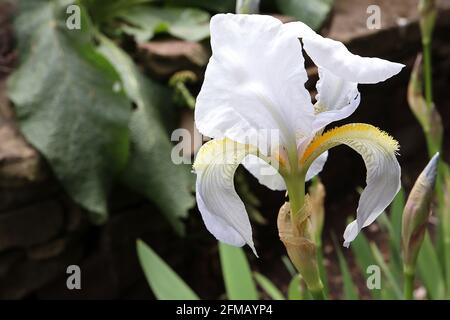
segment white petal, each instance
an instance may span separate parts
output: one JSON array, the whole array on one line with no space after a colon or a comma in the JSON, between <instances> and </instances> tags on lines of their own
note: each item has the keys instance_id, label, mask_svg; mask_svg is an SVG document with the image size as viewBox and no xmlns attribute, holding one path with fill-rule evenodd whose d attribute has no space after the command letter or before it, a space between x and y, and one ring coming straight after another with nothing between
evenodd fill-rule
<instances>
[{"instance_id":1,"label":"white petal","mask_svg":"<svg viewBox=\"0 0 450 320\"><path fill-rule=\"evenodd\" d=\"M263 160L253 155L249 155L243 162L244 167L254 176L258 179L259 182L267 187L272 190L276 190L280 191L282 190L286 190L286 186L284 180L277 170Z\"/></svg>"},{"instance_id":2,"label":"white petal","mask_svg":"<svg viewBox=\"0 0 450 320\"><path fill-rule=\"evenodd\" d=\"M323 153L316 159L314 161L309 168L306 175L306 181L308 181L314 177L321 172L327 160L328 156L328 151L327 151Z\"/></svg>"},{"instance_id":3,"label":"white petal","mask_svg":"<svg viewBox=\"0 0 450 320\"><path fill-rule=\"evenodd\" d=\"M327 69L332 72L337 76L351 82L362 83L377 83L385 80L395 75L400 72L404 65L377 58L363 57L351 53L341 42L320 36L313 31L307 26L301 22L293 22L285 25L285 28L289 33L294 34L301 38L306 52L317 66Z\"/></svg>"},{"instance_id":4,"label":"white petal","mask_svg":"<svg viewBox=\"0 0 450 320\"><path fill-rule=\"evenodd\" d=\"M371 224L386 208L392 201L400 188L400 180L401 170L395 156L380 149L377 145L369 143L355 145L352 147L362 155L367 169L366 187L361 195L357 211L357 220L348 225L344 233L344 246L348 247L350 242L354 240L361 229Z\"/></svg>"},{"instance_id":5,"label":"white petal","mask_svg":"<svg viewBox=\"0 0 450 320\"><path fill-rule=\"evenodd\" d=\"M219 240L228 244L238 246L242 246L247 243L256 254L252 238L252 231L248 216L244 205L234 188L234 174L241 161L249 154L256 154L257 150L254 147L234 142L228 139L215 140L215 139L208 142L199 149L194 165L194 170L197 175L196 188L196 195L198 207L208 230Z\"/></svg>"},{"instance_id":6,"label":"white petal","mask_svg":"<svg viewBox=\"0 0 450 320\"><path fill-rule=\"evenodd\" d=\"M269 16L220 14L211 18L211 44L213 53L207 68L203 85L198 97L195 112L196 125L202 134L216 138L226 137L242 143L249 143L248 139L255 139L259 134L258 130L279 130L279 144L286 146L295 144L295 136L309 134L312 128L313 108L309 94L304 86L307 79L300 43L296 37L284 31L281 21Z\"/></svg>"},{"instance_id":7,"label":"white petal","mask_svg":"<svg viewBox=\"0 0 450 320\"><path fill-rule=\"evenodd\" d=\"M304 152L301 161L306 166L314 159L323 152L337 145L344 144L350 147L359 153L362 157L365 163L367 171L366 183L367 185L360 197L359 204L357 211L357 219L348 226L344 233L344 246L348 246L350 242L354 240L360 230L374 221L385 209L391 202L400 188L400 181L401 169L396 158L396 154L398 147L398 143L386 133L381 131L375 127L365 124L349 124L334 129L327 132L313 140Z\"/></svg>"},{"instance_id":8,"label":"white petal","mask_svg":"<svg viewBox=\"0 0 450 320\"><path fill-rule=\"evenodd\" d=\"M313 124L313 131L316 132L332 122L344 119L350 116L357 108L360 102L360 95L357 88L357 83L348 81L338 77L326 69L319 68L319 80L316 85L318 93L316 97L317 102L315 107L316 109L316 115Z\"/></svg>"}]
</instances>

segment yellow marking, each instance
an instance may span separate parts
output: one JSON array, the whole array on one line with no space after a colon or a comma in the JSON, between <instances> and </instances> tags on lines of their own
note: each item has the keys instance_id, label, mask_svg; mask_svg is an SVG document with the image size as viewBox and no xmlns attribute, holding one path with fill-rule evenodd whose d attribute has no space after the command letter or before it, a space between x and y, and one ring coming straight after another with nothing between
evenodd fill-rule
<instances>
[{"instance_id":1,"label":"yellow marking","mask_svg":"<svg viewBox=\"0 0 450 320\"><path fill-rule=\"evenodd\" d=\"M313 153L320 147L326 144L344 140L368 140L377 142L387 151L393 153L397 152L399 149L399 145L397 141L387 133L372 125L361 123L353 123L332 129L319 136L315 137L313 141L308 146L300 160L300 164L304 164Z\"/></svg>"}]
</instances>

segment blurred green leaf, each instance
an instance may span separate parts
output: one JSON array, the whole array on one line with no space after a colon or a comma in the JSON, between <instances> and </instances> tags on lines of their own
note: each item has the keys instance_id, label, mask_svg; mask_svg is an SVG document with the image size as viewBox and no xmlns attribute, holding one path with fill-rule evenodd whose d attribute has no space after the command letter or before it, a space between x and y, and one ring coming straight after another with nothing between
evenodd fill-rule
<instances>
[{"instance_id":1,"label":"blurred green leaf","mask_svg":"<svg viewBox=\"0 0 450 320\"><path fill-rule=\"evenodd\" d=\"M129 126L131 131L131 147L130 160L124 172L123 180L129 187L146 196L158 205L179 233L183 232L183 226L179 218L187 217L188 209L194 205L194 200L191 194L190 167L174 164L171 159L172 146L160 120L159 110L167 106L170 97L163 88L142 75L128 55L107 38L100 35L100 45L99 50L117 69L121 77L126 93L136 104L137 108L132 114Z\"/></svg>"},{"instance_id":2,"label":"blurred green leaf","mask_svg":"<svg viewBox=\"0 0 450 320\"><path fill-rule=\"evenodd\" d=\"M175 37L190 41L199 41L209 37L209 25L210 15L202 10L189 8L171 8L167 7L163 8L148 6L134 6L120 13L118 16L130 24L122 26L123 31L135 37L137 42L144 42L149 40L159 33L168 33Z\"/></svg>"},{"instance_id":3,"label":"blurred green leaf","mask_svg":"<svg viewBox=\"0 0 450 320\"><path fill-rule=\"evenodd\" d=\"M198 300L199 298L189 286L171 269L169 265L164 261L148 246L143 241L139 240L137 242L137 251L139 260L149 285L154 293L157 299L162 300Z\"/></svg>"},{"instance_id":4,"label":"blurred green leaf","mask_svg":"<svg viewBox=\"0 0 450 320\"><path fill-rule=\"evenodd\" d=\"M365 236L364 232L360 232L354 241L352 242L350 247L352 251L356 261L356 263L359 268L362 275L364 279L367 279L367 270L369 266L377 264L375 259L372 253L369 242ZM374 299L378 299L380 296L380 290L374 289L370 290L370 294Z\"/></svg>"},{"instance_id":5,"label":"blurred green leaf","mask_svg":"<svg viewBox=\"0 0 450 320\"><path fill-rule=\"evenodd\" d=\"M351 244L350 248L351 248L355 257L356 263L359 267L362 273L365 275L368 267L377 263L372 253L369 242L363 232L360 232L356 238Z\"/></svg>"},{"instance_id":6,"label":"blurred green leaf","mask_svg":"<svg viewBox=\"0 0 450 320\"><path fill-rule=\"evenodd\" d=\"M394 238L397 248L401 248L402 219L403 211L405 204L405 197L404 190L402 187L394 199L391 205L390 210L390 219L393 231Z\"/></svg>"},{"instance_id":7,"label":"blurred green leaf","mask_svg":"<svg viewBox=\"0 0 450 320\"><path fill-rule=\"evenodd\" d=\"M378 265L380 266L387 281L387 283L393 290L396 296L396 298L402 300L403 298L402 290L400 288L399 282L385 262L385 261L382 254L375 243L371 243L370 246L373 255Z\"/></svg>"},{"instance_id":8,"label":"blurred green leaf","mask_svg":"<svg viewBox=\"0 0 450 320\"><path fill-rule=\"evenodd\" d=\"M348 266L344 256L343 255L341 250L338 245L337 246L335 242L335 247L338 258L341 273L343 282L343 288L344 298L347 300L357 300L358 298L358 291L354 283Z\"/></svg>"},{"instance_id":9,"label":"blurred green leaf","mask_svg":"<svg viewBox=\"0 0 450 320\"><path fill-rule=\"evenodd\" d=\"M287 15L292 16L305 23L313 29L318 30L324 22L333 6L334 0L318 0L314 1L308 0L276 0L277 6L281 13Z\"/></svg>"},{"instance_id":10,"label":"blurred green leaf","mask_svg":"<svg viewBox=\"0 0 450 320\"><path fill-rule=\"evenodd\" d=\"M391 231L389 239L390 244L391 256L394 265L396 269L396 273L400 275L403 273L402 266L402 242L401 238L402 232L402 221L403 211L405 204L405 197L403 188L401 188L394 199L390 207L390 213L389 218L391 227Z\"/></svg>"},{"instance_id":11,"label":"blurred green leaf","mask_svg":"<svg viewBox=\"0 0 450 320\"><path fill-rule=\"evenodd\" d=\"M226 12L234 13L235 10L236 0L206 0L208 1L202 0L164 0L165 3L176 6L191 7L196 7L201 8L218 13L228 13Z\"/></svg>"},{"instance_id":12,"label":"blurred green leaf","mask_svg":"<svg viewBox=\"0 0 450 320\"><path fill-rule=\"evenodd\" d=\"M395 232L390 220L388 216L384 212L378 219L380 225L383 231L388 233L389 237L389 255L390 259L389 262L389 266L392 272L396 279L400 279L403 273L403 266L401 254L401 247L398 246L401 244L396 242L397 235ZM401 230L400 233L401 236Z\"/></svg>"},{"instance_id":13,"label":"blurred green leaf","mask_svg":"<svg viewBox=\"0 0 450 320\"><path fill-rule=\"evenodd\" d=\"M293 277L297 275L297 272L294 265L292 263L288 256L284 255L281 258L284 265L291 276Z\"/></svg>"},{"instance_id":14,"label":"blurred green leaf","mask_svg":"<svg viewBox=\"0 0 450 320\"><path fill-rule=\"evenodd\" d=\"M65 24L67 1L23 0L21 4L21 9L15 25L23 62L9 80L9 96L14 103L20 126L28 141L36 147L49 162L56 175L71 197L82 206L95 214L94 218L101 223L106 217L106 203L108 192L114 179L123 169L128 158L129 140L127 127L131 110L131 104L121 90L113 90L119 79L113 68L94 48L88 22L83 11L82 30L68 30Z\"/></svg>"},{"instance_id":15,"label":"blurred green leaf","mask_svg":"<svg viewBox=\"0 0 450 320\"><path fill-rule=\"evenodd\" d=\"M159 0L79 0L87 9L94 22L99 23L107 21L112 19L125 10L129 8L140 4L149 3L155 3Z\"/></svg>"},{"instance_id":16,"label":"blurred green leaf","mask_svg":"<svg viewBox=\"0 0 450 320\"><path fill-rule=\"evenodd\" d=\"M288 299L291 300L302 300L303 295L302 294L301 279L299 275L294 275L296 276L293 276L290 283L289 282L288 293Z\"/></svg>"},{"instance_id":17,"label":"blurred green leaf","mask_svg":"<svg viewBox=\"0 0 450 320\"><path fill-rule=\"evenodd\" d=\"M242 248L232 246L219 242L219 253L227 296L229 300L258 300L258 295L248 261Z\"/></svg>"},{"instance_id":18,"label":"blurred green leaf","mask_svg":"<svg viewBox=\"0 0 450 320\"><path fill-rule=\"evenodd\" d=\"M285 298L278 288L269 279L263 275L257 272L254 272L254 277L259 286L274 300L285 300Z\"/></svg>"},{"instance_id":19,"label":"blurred green leaf","mask_svg":"<svg viewBox=\"0 0 450 320\"><path fill-rule=\"evenodd\" d=\"M323 248L321 243L320 242L320 246L317 247L317 258L320 276L321 279L323 284L323 289L325 296L328 296L329 291L328 284L328 277L324 261Z\"/></svg>"},{"instance_id":20,"label":"blurred green leaf","mask_svg":"<svg viewBox=\"0 0 450 320\"><path fill-rule=\"evenodd\" d=\"M445 295L445 283L443 274L438 258L431 239L427 231L418 256L417 265L420 277L424 284L427 290L429 296L433 299L443 299Z\"/></svg>"}]
</instances>

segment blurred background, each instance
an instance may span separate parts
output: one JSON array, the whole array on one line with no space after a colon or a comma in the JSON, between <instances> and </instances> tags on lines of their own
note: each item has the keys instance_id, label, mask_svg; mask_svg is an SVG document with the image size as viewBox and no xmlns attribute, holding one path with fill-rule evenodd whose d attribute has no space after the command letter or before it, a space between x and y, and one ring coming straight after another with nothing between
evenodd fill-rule
<instances>
[{"instance_id":1,"label":"blurred background","mask_svg":"<svg viewBox=\"0 0 450 320\"><path fill-rule=\"evenodd\" d=\"M185 128L193 133L193 107L210 54L208 21L214 13L235 11L235 1L170 0L166 1L121 0L49 1L40 0L0 2L0 299L32 298L141 299L154 298L139 264L136 252L136 240L141 239L156 251L201 298L220 299L225 292L216 240L205 228L195 204L193 175L189 164L177 166L171 162L171 132L176 128ZM399 161L402 167L402 183L407 194L427 161L427 146L421 127L411 111L407 99L408 82L416 56L422 49L417 0L337 0L293 1L261 0L261 13L274 15L284 22L302 20L325 36L341 41L354 53L364 56L374 56L404 63L407 67L397 76L375 86L359 85L362 99L357 112L341 123L364 122L375 125L388 132L401 143ZM331 150L328 162L320 176L326 190L323 240L324 258L331 298L339 298L342 293L342 278L331 234L341 235L349 217L355 214L359 196L357 188L365 185L365 168L362 159L344 146ZM252 269L265 275L283 291L287 290L291 276L281 258L286 254L276 228L276 217L285 197L284 192L272 192L261 185L241 167L236 175L236 186L250 213L259 260L244 248ZM432 45L434 103L441 116L444 129L443 152L447 163L450 146L450 0L435 1L438 9ZM361 298L369 298L364 278L357 269L351 250L343 250ZM78 264L82 271L82 290L68 290L66 267ZM367 237L377 243L382 252L387 245L387 237L376 224L363 231ZM318 69L307 60L308 87L313 98ZM367 20L374 13L367 8L374 4L381 10L379 29ZM78 5L82 29L77 29L76 9L66 10L72 4ZM138 85L138 90L129 89L126 79L133 79Z\"/></svg>"}]
</instances>

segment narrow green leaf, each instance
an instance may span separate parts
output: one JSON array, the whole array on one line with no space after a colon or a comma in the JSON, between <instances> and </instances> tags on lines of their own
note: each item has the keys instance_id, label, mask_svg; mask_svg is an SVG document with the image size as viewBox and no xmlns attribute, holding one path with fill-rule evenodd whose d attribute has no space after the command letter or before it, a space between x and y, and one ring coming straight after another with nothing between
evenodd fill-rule
<instances>
[{"instance_id":1,"label":"narrow green leaf","mask_svg":"<svg viewBox=\"0 0 450 320\"><path fill-rule=\"evenodd\" d=\"M389 236L389 258L390 256L389 266L392 271L393 275L399 280L403 272L403 267L401 253L402 255L400 244L396 242L396 238L397 234L396 234L389 218L386 214L382 214L378 219L380 225L383 231L387 232Z\"/></svg>"},{"instance_id":2,"label":"narrow green leaf","mask_svg":"<svg viewBox=\"0 0 450 320\"><path fill-rule=\"evenodd\" d=\"M248 261L242 248L232 246L219 242L219 250L223 276L228 299L231 300L258 300L258 295Z\"/></svg>"},{"instance_id":3,"label":"narrow green leaf","mask_svg":"<svg viewBox=\"0 0 450 320\"><path fill-rule=\"evenodd\" d=\"M439 260L428 232L425 235L421 248L419 252L417 264L419 275L424 284L431 299L443 299L445 296L445 283L443 273L440 265Z\"/></svg>"},{"instance_id":4,"label":"narrow green leaf","mask_svg":"<svg viewBox=\"0 0 450 320\"><path fill-rule=\"evenodd\" d=\"M350 247L355 257L356 263L360 269L362 274L366 275L367 268L371 265L375 265L376 261L372 253L369 242L363 232L360 232L354 241L352 242Z\"/></svg>"},{"instance_id":5,"label":"narrow green leaf","mask_svg":"<svg viewBox=\"0 0 450 320\"><path fill-rule=\"evenodd\" d=\"M369 266L377 264L375 259L372 253L369 242L365 236L364 232L360 232L354 241L352 242L350 247L352 251L356 261L357 266L358 266L363 277L365 280L367 277L367 271ZM374 289L369 291L373 299L380 299L380 290Z\"/></svg>"},{"instance_id":6,"label":"narrow green leaf","mask_svg":"<svg viewBox=\"0 0 450 320\"><path fill-rule=\"evenodd\" d=\"M344 298L347 300L357 300L358 298L358 292L357 288L354 283L348 266L344 256L343 255L340 249L336 244L335 246L336 252L338 256L339 264L343 282L343 288Z\"/></svg>"},{"instance_id":7,"label":"narrow green leaf","mask_svg":"<svg viewBox=\"0 0 450 320\"><path fill-rule=\"evenodd\" d=\"M282 257L282 261L290 275L293 277L295 277L297 274L297 272L294 266L288 256L284 255Z\"/></svg>"},{"instance_id":8,"label":"narrow green leaf","mask_svg":"<svg viewBox=\"0 0 450 320\"><path fill-rule=\"evenodd\" d=\"M259 286L274 300L285 300L285 298L281 292L275 285L275 284L266 277L258 272L254 272L254 277Z\"/></svg>"},{"instance_id":9,"label":"narrow green leaf","mask_svg":"<svg viewBox=\"0 0 450 320\"><path fill-rule=\"evenodd\" d=\"M301 283L301 279L300 276L296 275L294 276L293 276L290 283L289 282L288 293L288 299L291 300L302 300L303 298Z\"/></svg>"},{"instance_id":10,"label":"narrow green leaf","mask_svg":"<svg viewBox=\"0 0 450 320\"><path fill-rule=\"evenodd\" d=\"M399 299L403 299L403 294L397 279L394 276L390 269L385 262L382 254L375 243L371 243L370 246L373 255L378 265L379 265L383 272L385 277L388 282L388 285L391 286L398 300Z\"/></svg>"},{"instance_id":11,"label":"narrow green leaf","mask_svg":"<svg viewBox=\"0 0 450 320\"><path fill-rule=\"evenodd\" d=\"M157 298L160 300L198 300L199 298L189 286L171 269L169 265L164 261L148 246L143 241L139 240L137 242L137 251L139 260L149 285Z\"/></svg>"},{"instance_id":12,"label":"narrow green leaf","mask_svg":"<svg viewBox=\"0 0 450 320\"><path fill-rule=\"evenodd\" d=\"M397 248L401 248L401 241L402 223L402 219L403 211L405 204L405 199L404 190L402 187L394 199L390 207L390 219L393 231L394 238Z\"/></svg>"},{"instance_id":13,"label":"narrow green leaf","mask_svg":"<svg viewBox=\"0 0 450 320\"><path fill-rule=\"evenodd\" d=\"M8 87L9 95L14 104L20 127L29 142L37 148L49 162L52 169L68 193L74 200L93 214L96 222L105 221L107 214L107 197L114 180L124 168L128 159L129 142L128 127L131 110L131 103L121 90L114 90L120 81L114 69L109 62L97 53L92 43L92 34L89 21L82 9L81 30L68 30L66 23L67 1L22 0L16 23L16 27L22 63L9 80Z\"/></svg>"},{"instance_id":14,"label":"narrow green leaf","mask_svg":"<svg viewBox=\"0 0 450 320\"><path fill-rule=\"evenodd\" d=\"M187 216L189 208L193 206L194 200L191 191L191 175L189 166L176 165L172 162L171 155L172 145L162 124L160 118L159 110L166 106L167 102L170 98L164 94L166 90L142 75L128 55L110 40L103 36L99 35L100 43L99 51L116 66L122 80L126 93L136 104L137 108L133 113L129 124L131 132L131 149L130 160L123 174L123 180L129 187L146 196L155 202L180 234L183 230L183 225L180 219Z\"/></svg>"},{"instance_id":15,"label":"narrow green leaf","mask_svg":"<svg viewBox=\"0 0 450 320\"><path fill-rule=\"evenodd\" d=\"M319 247L318 245L317 252L317 260L319 269L320 277L322 281L324 287L323 289L325 296L328 296L329 291L328 284L328 277L326 269L324 262L323 249L321 242Z\"/></svg>"},{"instance_id":16,"label":"narrow green leaf","mask_svg":"<svg viewBox=\"0 0 450 320\"><path fill-rule=\"evenodd\" d=\"M305 23L312 28L318 30L325 20L333 6L334 0L318 0L314 1L308 0L276 0L276 3L281 13L287 15L292 16Z\"/></svg>"}]
</instances>

